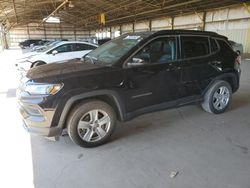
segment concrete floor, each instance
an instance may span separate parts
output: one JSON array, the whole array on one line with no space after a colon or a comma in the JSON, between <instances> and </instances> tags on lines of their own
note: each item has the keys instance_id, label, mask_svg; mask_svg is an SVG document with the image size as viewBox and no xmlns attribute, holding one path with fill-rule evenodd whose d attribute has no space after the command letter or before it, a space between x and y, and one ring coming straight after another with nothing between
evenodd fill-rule
<instances>
[{"instance_id":1,"label":"concrete floor","mask_svg":"<svg viewBox=\"0 0 250 188\"><path fill-rule=\"evenodd\" d=\"M232 103L228 111L221 115L214 115L204 112L199 105L188 106L149 114L141 116L129 122L119 124L112 141L105 145L90 149L81 148L73 144L68 136L64 136L56 143L37 136L30 136L23 130L16 106L16 102L14 90L18 81L17 73L13 68L13 60L20 52L16 50L11 50L0 55L0 102L4 108L0 108L1 118L1 161L0 177L5 177L0 183L0 187L15 187L56 188L76 188L80 187L95 188L99 187L106 188L184 188L250 188L250 119L249 115L250 109L250 61L243 61L242 66L243 71L240 90L233 97ZM179 172L175 178L170 178L170 174L173 170Z\"/></svg>"}]
</instances>

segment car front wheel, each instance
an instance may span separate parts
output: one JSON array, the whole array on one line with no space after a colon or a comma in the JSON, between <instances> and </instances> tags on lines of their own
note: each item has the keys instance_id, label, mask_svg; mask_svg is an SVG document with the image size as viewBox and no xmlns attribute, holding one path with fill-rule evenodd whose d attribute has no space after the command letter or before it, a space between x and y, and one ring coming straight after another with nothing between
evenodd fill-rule
<instances>
[{"instance_id":1,"label":"car front wheel","mask_svg":"<svg viewBox=\"0 0 250 188\"><path fill-rule=\"evenodd\" d=\"M114 131L116 123L116 118L115 113L111 106L101 101L97 100L87 101L82 103L74 108L70 115L68 119L67 126L67 130L69 135L73 142L83 147L93 147L101 145L107 142L111 136Z\"/></svg>"},{"instance_id":2,"label":"car front wheel","mask_svg":"<svg viewBox=\"0 0 250 188\"><path fill-rule=\"evenodd\" d=\"M228 82L220 80L215 82L206 93L204 97L204 101L202 102L202 106L204 110L211 113L218 114L222 113L226 110L229 105L231 101L232 95L232 90L231 86Z\"/></svg>"},{"instance_id":3,"label":"car front wheel","mask_svg":"<svg viewBox=\"0 0 250 188\"><path fill-rule=\"evenodd\" d=\"M46 63L42 61L37 61L33 63L31 67L31 68L36 67L41 65L45 65Z\"/></svg>"}]
</instances>

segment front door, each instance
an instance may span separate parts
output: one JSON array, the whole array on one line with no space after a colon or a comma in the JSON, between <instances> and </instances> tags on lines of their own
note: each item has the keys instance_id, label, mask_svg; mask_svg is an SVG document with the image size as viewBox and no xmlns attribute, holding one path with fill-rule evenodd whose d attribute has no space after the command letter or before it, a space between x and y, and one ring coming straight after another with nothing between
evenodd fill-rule
<instances>
[{"instance_id":1,"label":"front door","mask_svg":"<svg viewBox=\"0 0 250 188\"><path fill-rule=\"evenodd\" d=\"M124 70L127 78L126 81L126 106L128 111L130 112L155 105L160 105L166 102L169 102L178 99L180 90L180 71L179 62L177 59L177 41L176 37L167 36L169 37L159 37L153 40L140 49L136 54L131 57L125 66Z\"/></svg>"}]
</instances>

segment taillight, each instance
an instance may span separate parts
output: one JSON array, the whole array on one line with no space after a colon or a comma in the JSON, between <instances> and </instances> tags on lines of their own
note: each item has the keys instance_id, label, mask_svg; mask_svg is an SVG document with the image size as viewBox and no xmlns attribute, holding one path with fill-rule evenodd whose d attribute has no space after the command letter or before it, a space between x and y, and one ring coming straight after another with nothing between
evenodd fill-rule
<instances>
[{"instance_id":1,"label":"taillight","mask_svg":"<svg viewBox=\"0 0 250 188\"><path fill-rule=\"evenodd\" d=\"M239 65L241 64L241 56L239 54L235 60L235 63Z\"/></svg>"}]
</instances>

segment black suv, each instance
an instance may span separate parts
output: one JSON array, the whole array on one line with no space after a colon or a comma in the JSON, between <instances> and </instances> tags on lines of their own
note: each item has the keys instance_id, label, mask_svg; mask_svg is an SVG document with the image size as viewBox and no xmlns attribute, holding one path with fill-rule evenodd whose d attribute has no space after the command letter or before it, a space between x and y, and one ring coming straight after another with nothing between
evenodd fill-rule
<instances>
[{"instance_id":1,"label":"black suv","mask_svg":"<svg viewBox=\"0 0 250 188\"><path fill-rule=\"evenodd\" d=\"M115 130L116 120L125 121L145 113L156 111L188 104L200 102L205 111L216 114L224 112L230 103L233 94L239 87L240 71L240 58L232 49L226 37L210 32L178 30L166 30L154 32L129 33L110 41L91 52L80 60L73 60L64 63L44 65L31 69L23 80L18 90L18 97L24 124L28 131L49 137L59 136L65 128L71 139L77 144L84 147L91 147L100 145L106 142Z\"/></svg>"}]
</instances>

